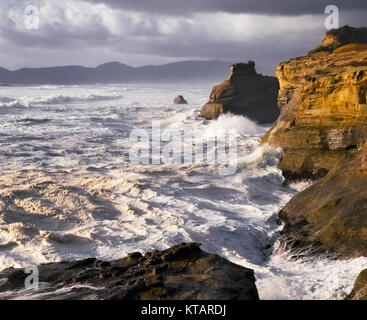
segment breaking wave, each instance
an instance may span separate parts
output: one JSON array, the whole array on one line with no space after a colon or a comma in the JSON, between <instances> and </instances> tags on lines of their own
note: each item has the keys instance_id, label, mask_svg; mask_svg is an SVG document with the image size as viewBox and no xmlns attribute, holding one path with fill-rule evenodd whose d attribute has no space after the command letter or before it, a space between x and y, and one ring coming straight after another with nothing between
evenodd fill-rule
<instances>
[{"instance_id":1,"label":"breaking wave","mask_svg":"<svg viewBox=\"0 0 367 320\"><path fill-rule=\"evenodd\" d=\"M260 144L262 135L269 129L241 116L225 115L212 122L199 117L201 106L205 103L212 84L207 84L201 88L196 87L129 86L127 91L122 86L57 87L51 86L37 89L30 87L0 88L0 154L0 269L55 261L94 257L108 260L117 259L133 251L150 251L154 249L165 249L180 242L201 241L204 250L216 253L235 263L254 269L261 299L342 299L351 289L356 276L367 264L367 259L339 260L289 261L288 253L272 249L276 244L280 228L276 223L278 212L296 192L308 185L283 185L284 180L277 165L283 151ZM238 129L234 139L238 144L238 169L229 176L219 176L216 165L195 164L135 165L130 163L128 158L130 146L129 133L134 128L150 130L153 120L159 120L162 130L182 130L194 133L201 137L210 136L223 129ZM183 93L190 104L180 106L172 104L173 97Z\"/></svg>"},{"instance_id":2,"label":"breaking wave","mask_svg":"<svg viewBox=\"0 0 367 320\"><path fill-rule=\"evenodd\" d=\"M66 95L60 94L62 95L52 95L44 97L36 97L32 98L22 97L17 99L1 96L0 99L0 107L11 108L27 108L33 105L45 104L46 105L55 105L59 104L78 103L99 101L108 101L120 99L123 97L119 94L107 95L89 94L72 96Z\"/></svg>"},{"instance_id":3,"label":"breaking wave","mask_svg":"<svg viewBox=\"0 0 367 320\"><path fill-rule=\"evenodd\" d=\"M100 101L103 101L114 100L122 98L122 96L117 94L113 95L106 95L90 94L86 94L88 95L73 96L63 95L49 96L45 98L36 98L32 100L28 101L31 103L46 104L60 104L64 103L81 102Z\"/></svg>"}]
</instances>

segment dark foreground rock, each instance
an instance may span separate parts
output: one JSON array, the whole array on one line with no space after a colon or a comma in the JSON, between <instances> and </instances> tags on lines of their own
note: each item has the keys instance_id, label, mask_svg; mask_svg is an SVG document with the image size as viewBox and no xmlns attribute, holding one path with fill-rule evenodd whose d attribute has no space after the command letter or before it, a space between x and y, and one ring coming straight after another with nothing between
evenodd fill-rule
<instances>
[{"instance_id":1,"label":"dark foreground rock","mask_svg":"<svg viewBox=\"0 0 367 320\"><path fill-rule=\"evenodd\" d=\"M279 88L278 80L274 77L266 76L257 73L255 69L255 63L250 60L247 64L242 63L235 64L231 66L231 72L229 78L212 89L209 102L202 107L201 116L207 119L216 119L221 114L229 112L238 115L243 115L259 123L273 123L279 115L279 109L277 106L277 95Z\"/></svg>"},{"instance_id":2,"label":"dark foreground rock","mask_svg":"<svg viewBox=\"0 0 367 320\"><path fill-rule=\"evenodd\" d=\"M40 288L38 292L34 292L33 298L40 299L91 299L136 300L189 299L199 300L214 299L258 300L258 294L255 284L255 279L253 270L236 265L214 254L206 253L200 249L200 244L196 243L185 244L183 243L166 250L149 252L143 256L139 253L132 253L122 259L111 261L102 261L92 258L78 261L43 264L39 266ZM24 269L17 269L9 268L0 273L0 294L3 299L10 299L20 295L24 288L25 278L30 274L26 274Z\"/></svg>"},{"instance_id":3,"label":"dark foreground rock","mask_svg":"<svg viewBox=\"0 0 367 320\"><path fill-rule=\"evenodd\" d=\"M350 295L345 299L350 300L367 300L367 269L364 269L358 276L354 284L354 287Z\"/></svg>"},{"instance_id":4,"label":"dark foreground rock","mask_svg":"<svg viewBox=\"0 0 367 320\"><path fill-rule=\"evenodd\" d=\"M174 100L174 104L187 104L187 102L182 95L177 96Z\"/></svg>"}]
</instances>

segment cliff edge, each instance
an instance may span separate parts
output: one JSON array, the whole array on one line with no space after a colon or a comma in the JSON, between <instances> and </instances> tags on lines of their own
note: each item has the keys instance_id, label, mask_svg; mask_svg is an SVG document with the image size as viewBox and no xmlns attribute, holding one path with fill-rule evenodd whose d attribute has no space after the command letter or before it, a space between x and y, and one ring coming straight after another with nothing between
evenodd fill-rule
<instances>
[{"instance_id":1,"label":"cliff edge","mask_svg":"<svg viewBox=\"0 0 367 320\"><path fill-rule=\"evenodd\" d=\"M356 151L367 136L367 106L366 102L367 84L367 44L351 44L343 45L345 41L340 43L340 48L333 42L333 51L313 51L306 56L293 59L282 63L276 67L276 72L280 85L278 104L281 110L279 119L265 136L262 141L271 145L283 148L285 152L279 166L287 180L317 179L325 176L338 159ZM350 35L354 29L360 40L364 39L360 34L363 29L367 40L367 28L347 28ZM343 35L346 31L342 28L339 32ZM332 35L338 34L338 30L333 30Z\"/></svg>"},{"instance_id":2,"label":"cliff edge","mask_svg":"<svg viewBox=\"0 0 367 320\"><path fill-rule=\"evenodd\" d=\"M358 28L345 27L328 33L323 43L306 56L290 60L277 66L276 71L280 84L278 102L281 112L278 120L261 141L284 149L284 153L279 166L288 181L307 179L318 180L313 185L294 196L280 212L279 221L284 227L279 240L284 246L292 251L295 257L307 254L321 253L336 257L349 258L367 255L367 100L367 47L365 43L344 43L367 40L367 28ZM327 50L318 50L327 46Z\"/></svg>"}]
</instances>

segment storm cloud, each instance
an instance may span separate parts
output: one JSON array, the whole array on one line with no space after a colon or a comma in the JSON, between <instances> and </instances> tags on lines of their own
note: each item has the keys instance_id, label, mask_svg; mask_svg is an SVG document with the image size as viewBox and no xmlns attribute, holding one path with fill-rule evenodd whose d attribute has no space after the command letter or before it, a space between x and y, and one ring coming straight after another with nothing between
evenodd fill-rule
<instances>
[{"instance_id":1,"label":"storm cloud","mask_svg":"<svg viewBox=\"0 0 367 320\"><path fill-rule=\"evenodd\" d=\"M78 64L88 66L94 66L109 61L118 61L135 66L193 59L207 60L214 59L237 62L250 60L256 60L258 71L269 74L273 74L275 65L282 61L305 53L322 40L326 31L324 25L324 10L329 1L301 1L282 0L278 1L252 0L203 0L199 1L155 0L119 0L1 0L0 5L0 56L1 66L11 69L23 67L34 67ZM367 1L355 1L332 1L339 6L341 25L347 24L358 26L364 25L367 14ZM25 16L24 11L27 5L35 5L39 10L39 28L35 30L27 30L24 23Z\"/></svg>"},{"instance_id":2,"label":"storm cloud","mask_svg":"<svg viewBox=\"0 0 367 320\"><path fill-rule=\"evenodd\" d=\"M87 0L93 3L103 3L125 10L131 10L150 13L168 14L178 16L181 14L191 14L201 12L215 12L240 13L249 13L275 15L292 15L315 14L319 14L323 11L325 7L332 4L337 6L342 10L353 10L366 9L366 0L306 0L302 1L290 0L203 0L120 0Z\"/></svg>"}]
</instances>

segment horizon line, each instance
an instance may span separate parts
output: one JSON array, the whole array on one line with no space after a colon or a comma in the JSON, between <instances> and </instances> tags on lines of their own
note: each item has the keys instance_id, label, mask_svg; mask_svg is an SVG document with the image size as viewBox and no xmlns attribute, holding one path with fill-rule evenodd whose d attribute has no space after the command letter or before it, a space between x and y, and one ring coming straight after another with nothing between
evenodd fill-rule
<instances>
[{"instance_id":1,"label":"horizon line","mask_svg":"<svg viewBox=\"0 0 367 320\"><path fill-rule=\"evenodd\" d=\"M116 63L117 64L123 65L129 67L133 69L138 69L140 68L153 66L157 67L166 65L170 65L178 63L189 62L218 62L229 63L229 65L235 63L234 61L228 61L219 59L201 60L197 59L199 60L180 60L172 62L165 63L159 64L146 64L138 66L132 66L128 64L122 62L116 61L108 61L104 63L96 65L97 66L87 66L79 64L52 65L48 66L30 67L22 67L15 69L9 69L5 67L0 66L0 69L3 69L10 72L15 72L26 69L50 69L54 68L75 67L80 67L88 69L95 69L104 65Z\"/></svg>"}]
</instances>

